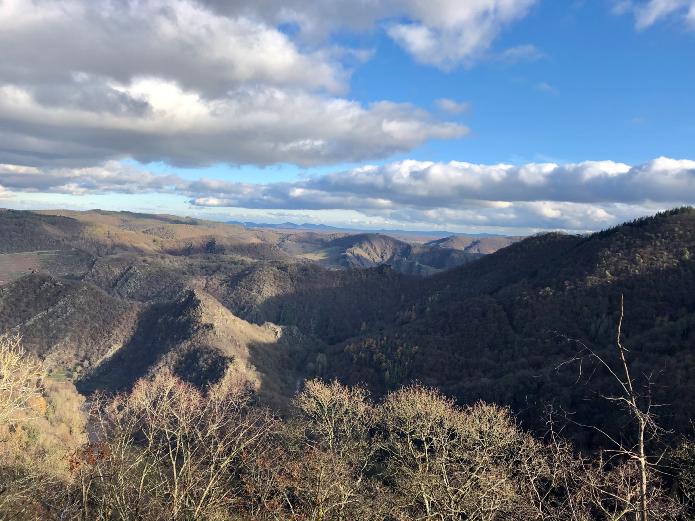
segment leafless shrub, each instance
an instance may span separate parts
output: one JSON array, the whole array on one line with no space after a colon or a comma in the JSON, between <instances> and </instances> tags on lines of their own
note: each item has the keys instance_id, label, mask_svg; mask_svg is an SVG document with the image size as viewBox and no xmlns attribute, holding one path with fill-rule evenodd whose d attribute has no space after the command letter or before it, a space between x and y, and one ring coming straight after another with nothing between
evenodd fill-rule
<instances>
[{"instance_id":1,"label":"leafless shrub","mask_svg":"<svg viewBox=\"0 0 695 521\"><path fill-rule=\"evenodd\" d=\"M274 421L264 409L249 407L250 396L244 392L213 390L206 395L170 375L160 375L151 380L140 381L131 393L96 403L93 415L96 421L95 440L74 455L78 500L85 519L110 519L114 516L120 519L221 519L240 502L239 466L257 450Z\"/></svg>"},{"instance_id":2,"label":"leafless shrub","mask_svg":"<svg viewBox=\"0 0 695 521\"><path fill-rule=\"evenodd\" d=\"M34 358L26 354L22 346L21 339L18 335L0 335L0 424L5 424L18 419L24 419L26 410L32 405L40 406L41 392L41 385L44 374L43 366Z\"/></svg>"}]
</instances>

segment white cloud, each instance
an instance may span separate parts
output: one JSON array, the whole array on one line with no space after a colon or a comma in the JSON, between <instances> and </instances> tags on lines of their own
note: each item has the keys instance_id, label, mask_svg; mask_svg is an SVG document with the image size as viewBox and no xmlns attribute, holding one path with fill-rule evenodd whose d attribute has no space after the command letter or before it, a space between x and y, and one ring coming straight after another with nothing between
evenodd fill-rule
<instances>
[{"instance_id":1,"label":"white cloud","mask_svg":"<svg viewBox=\"0 0 695 521\"><path fill-rule=\"evenodd\" d=\"M105 193L168 193L187 197L193 206L204 208L241 208L253 210L315 211L356 211L363 215L401 224L441 226L451 225L535 229L563 229L582 230L603 228L646 213L683 204L695 204L695 161L661 158L634 166L612 161L587 161L573 164L533 163L518 166L505 164L488 165L459 162L440 163L409 160L380 166L367 166L348 171L321 175L296 181L261 184L238 183L214 179L187 180L175 175L156 175L112 161L97 168L65 169L42 169L0 164L0 184L9 192L67 193L75 195Z\"/></svg>"},{"instance_id":2,"label":"white cloud","mask_svg":"<svg viewBox=\"0 0 695 521\"><path fill-rule=\"evenodd\" d=\"M221 95L231 88L252 82L281 86L299 86L309 88L323 88L333 92L345 89L346 76L339 64L321 52L302 52L289 38L272 26L242 17L230 18L216 14L192 0L127 0L116 2L105 0L67 0L55 1L5 0L0 6L0 77L7 82L36 85L41 83L72 84L75 73L107 78L126 84L140 77L155 77L175 82L187 90L194 90L213 97Z\"/></svg>"},{"instance_id":3,"label":"white cloud","mask_svg":"<svg viewBox=\"0 0 695 521\"><path fill-rule=\"evenodd\" d=\"M304 53L283 33L275 28L282 24L296 24L304 41L321 45L333 31L345 30L363 32L377 29L385 23L394 40L421 62L446 68L475 62L505 27L523 18L537 0L237 0L124 0L117 2L105 0L4 0L1 10L8 23L0 24L4 36L0 43L16 40L21 45L3 55L36 60L51 74L60 74L59 63L66 61L87 72L113 71L113 65L120 67L121 81L134 71L157 74L170 79L188 70L186 87L203 85L207 89L223 88L228 82L253 80L289 82L337 89L344 78L341 70L322 53ZM28 46L23 42L29 34L34 36ZM525 45L518 48L527 51L533 46ZM55 43L51 48L41 45L49 42Z\"/></svg>"},{"instance_id":4,"label":"white cloud","mask_svg":"<svg viewBox=\"0 0 695 521\"><path fill-rule=\"evenodd\" d=\"M635 203L649 201L695 203L695 161L659 158L645 164L633 166L611 161L588 161L572 164L534 163L518 166L505 164L485 165L460 162L438 163L409 160L378 167L364 167L349 171L322 175L293 183L251 184L200 181L188 187L194 196L213 196L222 205L257 208L352 208L356 203L362 208L457 208L472 201L485 202L530 202L549 201L579 203Z\"/></svg>"},{"instance_id":5,"label":"white cloud","mask_svg":"<svg viewBox=\"0 0 695 521\"><path fill-rule=\"evenodd\" d=\"M419 62L446 69L453 68L461 64L470 65L483 56L499 33L508 25L524 17L537 0L239 0L232 2L221 0L204 0L206 4L223 13L258 17L271 23L294 23L300 28L301 34L311 41L319 40L336 29L345 29L353 31L366 31L383 24L388 27L387 33Z\"/></svg>"},{"instance_id":6,"label":"white cloud","mask_svg":"<svg viewBox=\"0 0 695 521\"><path fill-rule=\"evenodd\" d=\"M110 84L111 89L148 107L146 115L134 116L126 112L101 112L75 107L52 108L40 104L28 90L13 86L0 86L0 138L4 143L0 150L0 162L12 163L84 165L112 158L132 157L145 162L159 160L182 165L201 165L219 162L260 164L291 163L305 166L348 161L358 161L408 150L430 139L449 139L466 135L467 129L459 124L438 122L427 113L411 105L381 102L365 106L353 101L302 91L259 86L238 88L222 98L210 100L193 91L184 91L176 84L153 79L142 79L129 84Z\"/></svg>"},{"instance_id":7,"label":"white cloud","mask_svg":"<svg viewBox=\"0 0 695 521\"><path fill-rule=\"evenodd\" d=\"M536 0L472 0L465 2L454 0L409 0L406 10L412 19L410 23L395 23L388 30L389 36L413 56L417 61L447 70L462 64L469 66L481 57L490 47L493 41L505 26L524 17Z\"/></svg>"},{"instance_id":8,"label":"white cloud","mask_svg":"<svg viewBox=\"0 0 695 521\"><path fill-rule=\"evenodd\" d=\"M516 202L500 208L484 206L455 209L444 208L427 210L406 209L390 213L388 217L404 226L420 228L433 227L468 230L491 231L512 234L517 233L522 234L545 230L590 231L604 229L638 217L648 215L677 206L678 202L633 204L613 203L598 203L592 204L548 201Z\"/></svg>"},{"instance_id":9,"label":"white cloud","mask_svg":"<svg viewBox=\"0 0 695 521\"><path fill-rule=\"evenodd\" d=\"M110 161L98 167L45 169L7 164L0 164L0 185L4 185L8 191L23 193L56 193L78 195L90 193L116 193L173 192L185 189L188 183L178 176L172 175L158 175L130 166L124 165L117 161Z\"/></svg>"},{"instance_id":10,"label":"white cloud","mask_svg":"<svg viewBox=\"0 0 695 521\"><path fill-rule=\"evenodd\" d=\"M470 108L470 104L467 102L460 102L450 99L446 98L442 98L435 101L436 106L443 112L453 115L459 115L467 112Z\"/></svg>"},{"instance_id":11,"label":"white cloud","mask_svg":"<svg viewBox=\"0 0 695 521\"><path fill-rule=\"evenodd\" d=\"M695 28L695 0L644 0L640 1L619 1L614 7L614 13L619 14L633 13L637 29L645 29L667 18L674 16L678 16L683 17L686 22L690 27Z\"/></svg>"},{"instance_id":12,"label":"white cloud","mask_svg":"<svg viewBox=\"0 0 695 521\"><path fill-rule=\"evenodd\" d=\"M0 5L0 162L41 166L93 166L114 159L132 157L142 161L163 161L178 165L205 165L219 162L262 165L288 163L306 166L376 159L407 151L431 139L451 139L466 135L466 127L440 121L415 106L385 101L364 105L343 96L349 88L349 72L343 63L364 58L364 49L339 49L329 41L310 44L287 35L276 25L291 20L301 24L303 32L322 24L330 31L344 27L368 31L383 17L412 13L420 20L422 8L414 0L405 3L382 0L364 0L363 4L338 0L337 12L328 17L330 2L318 7L297 0L284 3L274 0L222 3L187 0L3 0ZM317 13L325 13L328 18L316 18ZM459 12L451 3L448 11Z\"/></svg>"},{"instance_id":13,"label":"white cloud","mask_svg":"<svg viewBox=\"0 0 695 521\"><path fill-rule=\"evenodd\" d=\"M379 167L365 167L348 172L331 174L290 184L248 185L202 182L188 188L194 204L204 206L209 202L199 197L201 193L214 194L214 207L279 208L294 210L321 210L356 209L367 215L407 227L423 228L436 226L454 228L503 229L510 234L515 229L524 231L545 229L594 230L611 226L638 216L683 204L695 204L695 161L660 158L643 165L634 166L608 161L586 162L574 164L480 165L459 162L441 163L406 161Z\"/></svg>"}]
</instances>

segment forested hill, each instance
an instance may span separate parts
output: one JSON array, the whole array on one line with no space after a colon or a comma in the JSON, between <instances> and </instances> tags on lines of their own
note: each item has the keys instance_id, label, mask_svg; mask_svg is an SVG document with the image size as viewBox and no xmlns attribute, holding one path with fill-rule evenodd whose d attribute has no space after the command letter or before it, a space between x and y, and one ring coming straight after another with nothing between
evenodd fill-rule
<instances>
[{"instance_id":1,"label":"forested hill","mask_svg":"<svg viewBox=\"0 0 695 521\"><path fill-rule=\"evenodd\" d=\"M616 384L603 369L589 365L589 359L564 365L581 351L581 345L568 339L580 340L610 362L617 361L614 342L621 293L625 299L624 343L628 346L638 386L651 379L654 400L669 405L659 410L666 424L686 431L695 409L695 211L686 207L587 236L544 234L526 239L468 265L425 280L416 300L399 314L400 321L380 332L365 335L330 348L328 374L352 383L366 381L371 388L381 392L415 381L437 386L465 403L481 399L513 405L527 425L542 428L542 411L549 402L573 414L573 421L617 427L612 405L598 399L598 394L612 394Z\"/></svg>"},{"instance_id":2,"label":"forested hill","mask_svg":"<svg viewBox=\"0 0 695 521\"><path fill-rule=\"evenodd\" d=\"M640 388L651 378L654 400L669 406L658 409L665 425L685 432L694 413L695 391L695 211L685 207L586 236L551 233L530 237L453 269L427 277L408 276L388 266L326 268L325 259L361 251L380 261L375 249L390 248L390 260L416 248L377 236L351 238L283 235L272 232L170 217L100 212L51 216L26 212L6 212L1 218L9 276L0 287L0 325L3 331L22 333L27 349L45 358L51 369L76 381L81 390L129 388L134 374L147 376L169 367L202 388L225 371L248 380L276 404L287 403L304 378L337 378L348 384L365 384L377 396L413 381L436 387L465 404L481 399L511 406L527 428L545 429L543 412L550 403L577 423L591 423L615 430L621 427L615 407L598 397L614 393L616 382L588 360L574 360L581 350L578 340L611 362L615 361L615 333L620 295L625 297L624 341ZM578 427L574 432L591 445L598 442Z\"/></svg>"}]
</instances>

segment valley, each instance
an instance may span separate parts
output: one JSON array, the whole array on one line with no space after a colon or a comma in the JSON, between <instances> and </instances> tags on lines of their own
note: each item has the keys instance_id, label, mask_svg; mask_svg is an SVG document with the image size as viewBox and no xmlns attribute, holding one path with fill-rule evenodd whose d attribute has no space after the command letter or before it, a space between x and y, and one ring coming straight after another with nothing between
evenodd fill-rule
<instances>
[{"instance_id":1,"label":"valley","mask_svg":"<svg viewBox=\"0 0 695 521\"><path fill-rule=\"evenodd\" d=\"M511 406L528 429L543 429L542 410L550 404L570 410L578 422L602 422L593 398L610 384L607 377L565 362L576 356L579 341L609 355L615 330L618 297L626 296L625 337L640 376L650 374L655 395L670 406L663 419L669 427L686 431L695 397L695 360L691 352L695 339L695 264L690 252L695 250L695 211L685 208L590 235L545 234L522 239L455 237L430 244L411 244L387 236L366 234L342 235L266 230L165 216L104 212L0 212L5 283L0 288L0 328L21 334L28 349L40 356L55 375L68 375L82 392L129 390L138 378L169 370L202 388L225 377L247 382L263 400L282 411L303 379L318 377L365 385L377 396L415 382L435 387L465 404L481 399ZM600 443L595 436L577 429L574 436L588 446Z\"/></svg>"}]
</instances>

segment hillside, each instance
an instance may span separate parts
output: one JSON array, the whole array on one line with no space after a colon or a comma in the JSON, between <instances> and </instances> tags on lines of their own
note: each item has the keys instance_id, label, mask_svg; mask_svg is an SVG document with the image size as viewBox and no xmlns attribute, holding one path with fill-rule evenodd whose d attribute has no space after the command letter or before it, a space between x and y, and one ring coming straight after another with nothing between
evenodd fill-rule
<instances>
[{"instance_id":1,"label":"hillside","mask_svg":"<svg viewBox=\"0 0 695 521\"><path fill-rule=\"evenodd\" d=\"M436 386L466 402L482 399L511 405L531 427L542 428L541 411L549 401L576 414L575 421L617 428L614 417L605 416L596 405L597 393L611 394L614 384L606 373L584 363L562 364L576 357L581 347L567 338L580 340L609 360L615 360L614 343L619 297L624 293L626 306L624 342L629 348L640 387L651 381L655 401L670 405L661 412L666 423L680 430L687 430L695 397L695 355L695 262L690 252L695 248L695 211L685 208L588 236L548 234L526 239L477 262L428 279L421 288L421 296L413 303L408 322L334 346L329 353L329 372L349 382L368 382L371 388L383 392L413 380Z\"/></svg>"},{"instance_id":2,"label":"hillside","mask_svg":"<svg viewBox=\"0 0 695 521\"><path fill-rule=\"evenodd\" d=\"M306 333L330 343L336 343L362 332L381 329L391 324L403 304L414 298L418 279L407 277L386 266L364 270L334 271L311 265L278 264L254 266L229 277L221 279L218 287L209 286L209 291L237 315L258 324L268 321L280 324L297 326Z\"/></svg>"},{"instance_id":3,"label":"hillside","mask_svg":"<svg viewBox=\"0 0 695 521\"><path fill-rule=\"evenodd\" d=\"M398 271L405 274L420 275L430 275L439 271L462 265L479 257L478 252L468 252L453 248L438 246L412 244L386 235L376 234L357 234L333 239L327 244L328 248L333 250L335 256L332 263L348 268L371 268L386 264Z\"/></svg>"},{"instance_id":4,"label":"hillside","mask_svg":"<svg viewBox=\"0 0 695 521\"><path fill-rule=\"evenodd\" d=\"M87 394L97 389L113 391L131 388L138 378L166 369L199 386L204 387L224 377L247 383L270 403L282 406L304 376L304 360L316 347L316 341L308 339L295 328L276 326L268 322L255 325L238 318L213 298L200 290L182 290L170 299L148 304L111 296L90 283L62 281L43 275L28 275L0 289L0 331L19 333L27 350L45 360L49 370L55 377L74 379L79 390Z\"/></svg>"},{"instance_id":5,"label":"hillside","mask_svg":"<svg viewBox=\"0 0 695 521\"><path fill-rule=\"evenodd\" d=\"M0 210L0 281L8 281L32 270L42 270L62 276L71 274L84 275L85 269L77 269L89 265L93 260L119 254L156 255L187 257L204 255L231 256L253 261L280 261L311 262L332 269L366 268L386 264L405 274L428 275L463 264L495 249L493 244L503 247L509 243L500 237L484 251L461 251L457 248L411 243L380 234L319 233L314 231L272 230L246 227L239 225L172 216L94 210L85 212L59 210L39 212ZM7 257L10 252L24 256Z\"/></svg>"},{"instance_id":6,"label":"hillside","mask_svg":"<svg viewBox=\"0 0 695 521\"><path fill-rule=\"evenodd\" d=\"M494 252L522 239L524 237L509 237L499 236L477 237L462 235L453 235L448 237L427 242L425 246L459 250L469 253L489 254Z\"/></svg>"},{"instance_id":7,"label":"hillside","mask_svg":"<svg viewBox=\"0 0 695 521\"><path fill-rule=\"evenodd\" d=\"M377 234L346 235L306 232L287 234L205 223L177 222L171 217L109 214L78 214L80 218L11 212L4 216L11 230L31 230L37 237L15 232L5 249L54 248L50 263L43 257L18 257L8 281L0 288L0 324L3 330L21 331L31 349L45 358L56 372L74 378L82 390L129 388L137 377L168 368L202 387L222 376L244 378L272 403L282 404L305 377L337 378L348 384L365 383L376 396L413 381L435 386L466 404L482 399L512 406L527 427L543 430L543 409L550 403L573 414L573 421L595 423L615 430L620 424L596 396L612 393L614 383L589 362L566 364L581 351L577 339L612 361L619 296L625 294L624 338L641 387L651 377L654 399L670 405L661 412L665 424L680 431L687 429L695 397L695 258L695 210L679 209L591 235L543 234L520 240L490 255L473 254L439 245L420 246ZM406 276L403 267L438 251L443 257L421 263L443 269L427 278ZM475 256L477 260L446 270L449 252ZM596 444L596 438L575 428L583 443ZM195 240L203 248L171 248ZM312 251L333 252L322 258L309 259Z\"/></svg>"},{"instance_id":8,"label":"hillside","mask_svg":"<svg viewBox=\"0 0 695 521\"><path fill-rule=\"evenodd\" d=\"M49 368L54 371L76 377L93 366L114 349L123 344L132 332L141 307L136 303L129 303L112 297L94 286L84 283L57 279L49 276L32 274L0 288L0 330L4 332L15 332L22 336L26 348L45 359Z\"/></svg>"},{"instance_id":9,"label":"hillside","mask_svg":"<svg viewBox=\"0 0 695 521\"><path fill-rule=\"evenodd\" d=\"M286 404L286 397L292 395L304 375L299 373L304 355L312 350L312 345L295 328L276 326L267 322L260 326L249 323L235 316L212 297L200 291L189 290L182 293L174 300L149 306L139 315L135 331L123 346L103 361L85 377L76 382L78 389L86 394L98 389L114 391L131 388L139 378L152 375L166 369L186 381L203 388L226 378L252 387L268 403L280 408Z\"/></svg>"}]
</instances>

